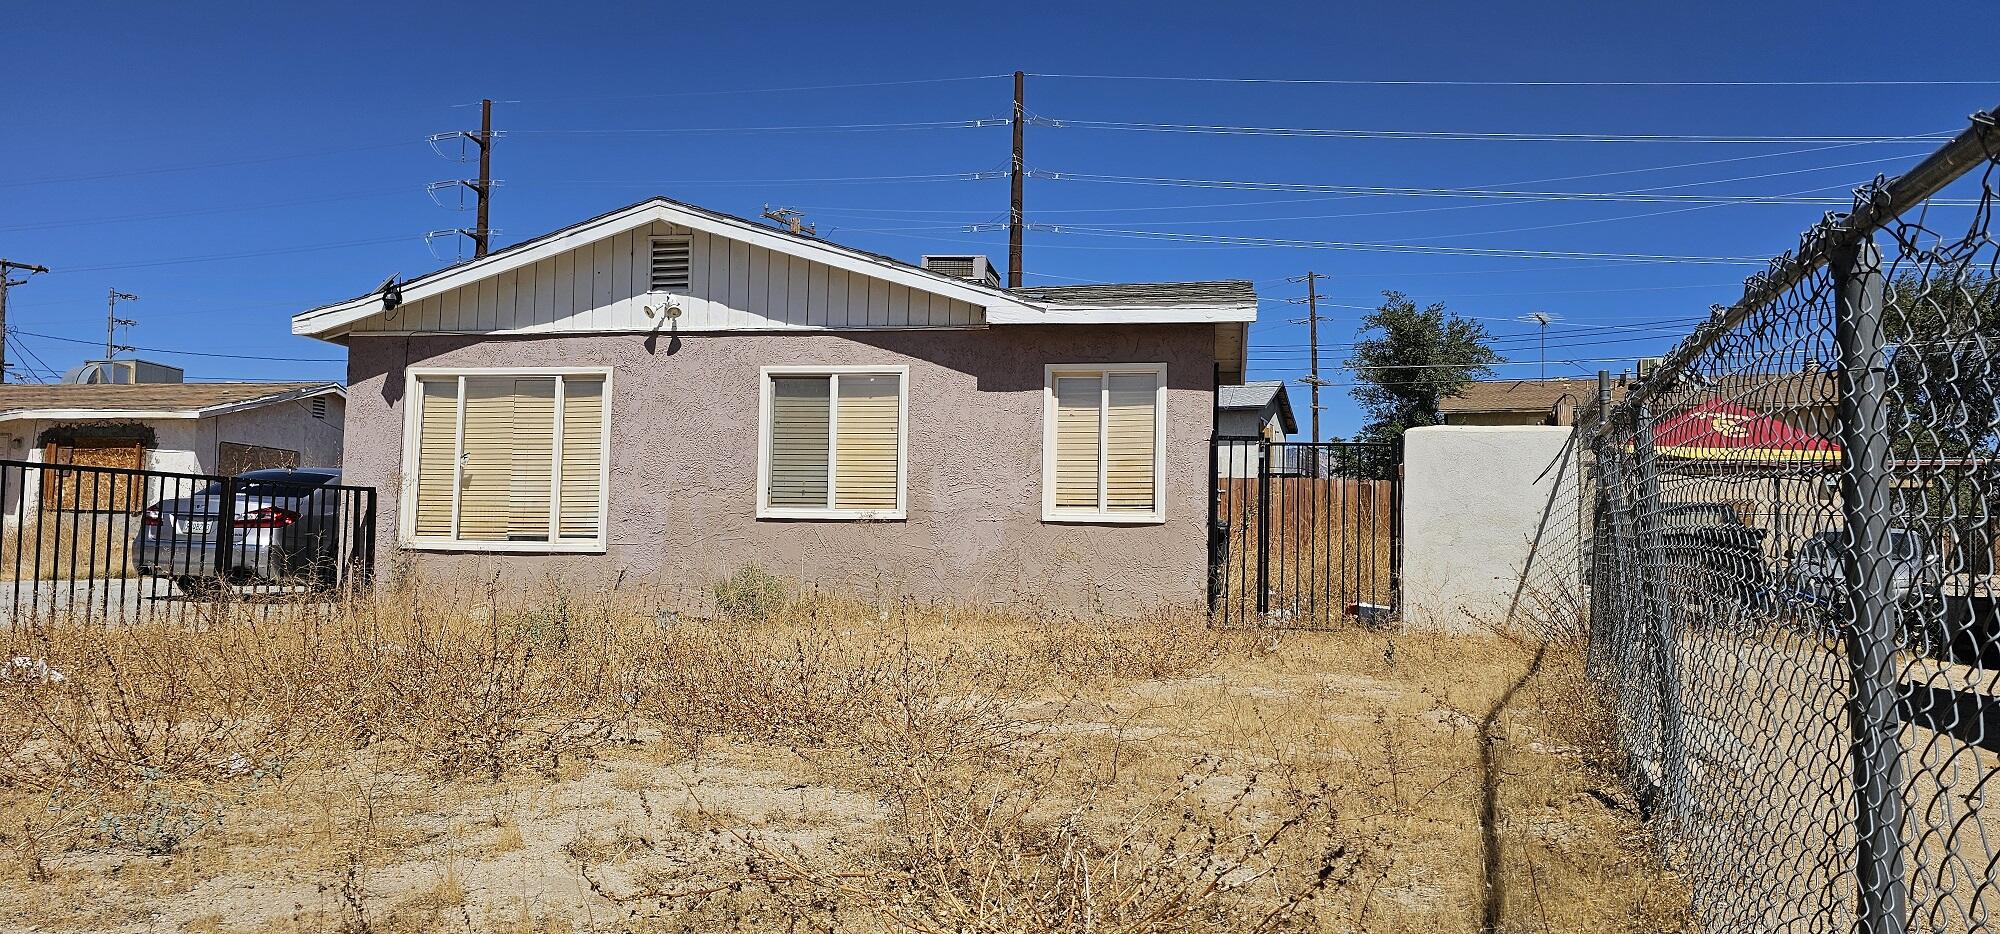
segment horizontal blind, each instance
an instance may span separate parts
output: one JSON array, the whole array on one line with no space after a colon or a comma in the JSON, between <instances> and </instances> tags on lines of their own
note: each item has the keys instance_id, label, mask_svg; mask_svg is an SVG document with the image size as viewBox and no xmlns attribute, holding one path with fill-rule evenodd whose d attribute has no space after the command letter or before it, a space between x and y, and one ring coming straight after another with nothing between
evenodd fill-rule
<instances>
[{"instance_id":1,"label":"horizontal blind","mask_svg":"<svg viewBox=\"0 0 2000 934\"><path fill-rule=\"evenodd\" d=\"M458 382L456 378L420 380L418 448L414 533L421 536L449 536L451 532L452 485L457 455L457 422Z\"/></svg>"},{"instance_id":2,"label":"horizontal blind","mask_svg":"<svg viewBox=\"0 0 2000 934\"><path fill-rule=\"evenodd\" d=\"M825 507L828 503L830 380L827 376L772 377L772 402L767 502L774 506L805 507Z\"/></svg>"},{"instance_id":3,"label":"horizontal blind","mask_svg":"<svg viewBox=\"0 0 2000 934\"><path fill-rule=\"evenodd\" d=\"M548 541L550 534L550 513L554 464L556 381L552 377L512 380L512 429L507 538L511 541Z\"/></svg>"},{"instance_id":4,"label":"horizontal blind","mask_svg":"<svg viewBox=\"0 0 2000 934\"><path fill-rule=\"evenodd\" d=\"M1155 508L1155 480L1157 375L1150 373L1113 373L1106 376L1105 457L1105 509L1115 512L1152 512Z\"/></svg>"},{"instance_id":5,"label":"horizontal blind","mask_svg":"<svg viewBox=\"0 0 2000 934\"><path fill-rule=\"evenodd\" d=\"M602 527L600 504L602 497L601 477L604 443L603 380L572 378L564 379L562 415L562 439L559 535L566 539L593 539L600 536Z\"/></svg>"},{"instance_id":6,"label":"horizontal blind","mask_svg":"<svg viewBox=\"0 0 2000 934\"><path fill-rule=\"evenodd\" d=\"M512 378L473 377L465 380L462 468L459 492L459 537L466 540L503 541L508 538L510 526L509 501L512 495L514 394Z\"/></svg>"},{"instance_id":7,"label":"horizontal blind","mask_svg":"<svg viewBox=\"0 0 2000 934\"><path fill-rule=\"evenodd\" d=\"M836 377L838 398L834 507L840 509L892 510L898 506L898 469L900 376L843 374Z\"/></svg>"},{"instance_id":8,"label":"horizontal blind","mask_svg":"<svg viewBox=\"0 0 2000 934\"><path fill-rule=\"evenodd\" d=\"M1099 505L1099 476L1101 379L1097 376L1065 376L1054 379L1055 409L1055 482L1054 505L1059 508L1096 510Z\"/></svg>"}]
</instances>

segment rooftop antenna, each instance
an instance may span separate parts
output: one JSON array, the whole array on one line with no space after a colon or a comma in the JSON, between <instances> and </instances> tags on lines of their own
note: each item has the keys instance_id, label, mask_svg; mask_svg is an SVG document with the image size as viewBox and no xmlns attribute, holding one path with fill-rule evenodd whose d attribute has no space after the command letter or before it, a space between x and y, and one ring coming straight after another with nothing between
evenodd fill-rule
<instances>
[{"instance_id":1,"label":"rooftop antenna","mask_svg":"<svg viewBox=\"0 0 2000 934\"><path fill-rule=\"evenodd\" d=\"M782 207L774 209L766 203L761 216L784 226L791 233L795 235L816 236L815 225L804 223L804 214L796 209Z\"/></svg>"},{"instance_id":2,"label":"rooftop antenna","mask_svg":"<svg viewBox=\"0 0 2000 934\"><path fill-rule=\"evenodd\" d=\"M137 320L120 318L116 314L116 307L119 301L135 301L139 299L137 295L120 291L111 287L108 291L107 312L107 334L105 348L105 360L111 360L119 350L135 350L132 346L116 344L116 328L136 326Z\"/></svg>"},{"instance_id":3,"label":"rooftop antenna","mask_svg":"<svg viewBox=\"0 0 2000 934\"><path fill-rule=\"evenodd\" d=\"M1540 329L1540 379L1546 380L1546 339L1547 327L1551 322L1562 320L1561 316L1546 312L1538 311L1521 317L1520 320L1536 323Z\"/></svg>"}]
</instances>

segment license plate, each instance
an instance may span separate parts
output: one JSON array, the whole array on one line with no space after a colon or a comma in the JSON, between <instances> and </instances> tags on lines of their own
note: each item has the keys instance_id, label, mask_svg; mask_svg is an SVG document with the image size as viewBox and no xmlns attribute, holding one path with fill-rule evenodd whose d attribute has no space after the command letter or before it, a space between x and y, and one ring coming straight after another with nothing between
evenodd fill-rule
<instances>
[{"instance_id":1,"label":"license plate","mask_svg":"<svg viewBox=\"0 0 2000 934\"><path fill-rule=\"evenodd\" d=\"M194 536L207 536L214 530L214 521L198 520L181 520L179 524L180 532L185 535Z\"/></svg>"}]
</instances>

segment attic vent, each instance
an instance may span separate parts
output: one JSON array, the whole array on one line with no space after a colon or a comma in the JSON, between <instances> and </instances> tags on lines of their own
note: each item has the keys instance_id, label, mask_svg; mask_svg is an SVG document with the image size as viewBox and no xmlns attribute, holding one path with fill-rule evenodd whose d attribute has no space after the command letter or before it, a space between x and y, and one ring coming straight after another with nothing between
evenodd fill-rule
<instances>
[{"instance_id":1,"label":"attic vent","mask_svg":"<svg viewBox=\"0 0 2000 934\"><path fill-rule=\"evenodd\" d=\"M326 418L327 410L327 403L324 396L312 398L310 401L310 413L312 418L323 420Z\"/></svg>"},{"instance_id":2,"label":"attic vent","mask_svg":"<svg viewBox=\"0 0 2000 934\"><path fill-rule=\"evenodd\" d=\"M1000 280L987 257L980 255L925 255L922 261L923 268L943 275L970 281L996 288L1000 286Z\"/></svg>"},{"instance_id":3,"label":"attic vent","mask_svg":"<svg viewBox=\"0 0 2000 934\"><path fill-rule=\"evenodd\" d=\"M675 292L688 290L690 282L691 242L688 237L666 237L651 239L650 289L655 292Z\"/></svg>"}]
</instances>

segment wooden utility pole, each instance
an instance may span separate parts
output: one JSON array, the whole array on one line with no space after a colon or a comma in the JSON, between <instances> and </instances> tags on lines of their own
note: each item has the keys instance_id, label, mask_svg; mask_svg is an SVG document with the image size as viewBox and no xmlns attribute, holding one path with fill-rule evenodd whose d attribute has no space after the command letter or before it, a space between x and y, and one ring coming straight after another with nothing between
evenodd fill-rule
<instances>
[{"instance_id":1,"label":"wooden utility pole","mask_svg":"<svg viewBox=\"0 0 2000 934\"><path fill-rule=\"evenodd\" d=\"M1320 317L1317 311L1316 280L1323 275L1310 271L1300 277L1295 277L1288 281L1304 281L1309 291L1306 300L1308 314L1304 320L1308 327L1310 366L1309 375L1305 381L1310 388L1311 428L1313 442L1318 443L1321 439L1320 414L1320 390L1324 383L1319 374L1319 346L1317 336L1317 325Z\"/></svg>"},{"instance_id":2,"label":"wooden utility pole","mask_svg":"<svg viewBox=\"0 0 2000 934\"><path fill-rule=\"evenodd\" d=\"M475 258L487 255L490 243L489 206L492 185L490 160L492 136L492 99L481 99L481 128L476 141L479 148L479 175L475 190L477 198L476 223L472 236L475 246Z\"/></svg>"},{"instance_id":3,"label":"wooden utility pole","mask_svg":"<svg viewBox=\"0 0 2000 934\"><path fill-rule=\"evenodd\" d=\"M1024 174L1024 130L1025 118L1024 95L1024 72L1018 71L1013 74L1014 87L1012 129L1011 190L1009 236L1008 284L1011 289L1023 286Z\"/></svg>"},{"instance_id":4,"label":"wooden utility pole","mask_svg":"<svg viewBox=\"0 0 2000 934\"><path fill-rule=\"evenodd\" d=\"M49 272L47 267L0 259L0 383L4 383L7 377L5 360L6 346L6 311L8 290L13 286L25 284L26 278L16 279L12 278L12 273L18 270L30 275Z\"/></svg>"}]
</instances>

